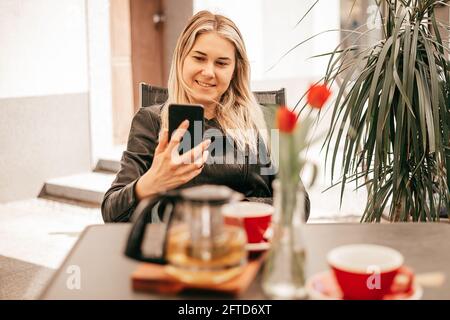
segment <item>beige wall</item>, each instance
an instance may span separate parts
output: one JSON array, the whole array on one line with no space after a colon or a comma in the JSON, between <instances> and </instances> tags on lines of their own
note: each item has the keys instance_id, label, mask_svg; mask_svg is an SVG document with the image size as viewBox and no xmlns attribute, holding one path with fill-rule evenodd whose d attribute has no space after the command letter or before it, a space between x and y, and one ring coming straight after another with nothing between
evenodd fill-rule
<instances>
[{"instance_id":1,"label":"beige wall","mask_svg":"<svg viewBox=\"0 0 450 320\"><path fill-rule=\"evenodd\" d=\"M85 0L69 0L65 1L53 0L39 0L5 1L1 0L0 5L0 98L39 96L83 92L88 91Z\"/></svg>"},{"instance_id":2,"label":"beige wall","mask_svg":"<svg viewBox=\"0 0 450 320\"><path fill-rule=\"evenodd\" d=\"M21 1L0 1L0 163L0 202L36 197L44 182L48 179L90 170L89 84L88 67L86 13L86 0L25 0Z\"/></svg>"},{"instance_id":3,"label":"beige wall","mask_svg":"<svg viewBox=\"0 0 450 320\"><path fill-rule=\"evenodd\" d=\"M35 97L31 97L0 99L0 110L2 115L0 119L0 202L36 197L46 180L57 177L83 172L90 170L90 159L88 93L83 93L73 94L54 95Z\"/></svg>"}]
</instances>

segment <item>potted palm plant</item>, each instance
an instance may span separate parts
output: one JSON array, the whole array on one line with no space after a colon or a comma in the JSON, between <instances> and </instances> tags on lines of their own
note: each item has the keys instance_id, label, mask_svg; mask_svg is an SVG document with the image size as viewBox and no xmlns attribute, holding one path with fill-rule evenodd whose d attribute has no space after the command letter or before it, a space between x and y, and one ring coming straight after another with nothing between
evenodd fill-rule
<instances>
[{"instance_id":1,"label":"potted palm plant","mask_svg":"<svg viewBox=\"0 0 450 320\"><path fill-rule=\"evenodd\" d=\"M361 220L367 222L379 222L383 216L392 221L439 221L439 213L449 212L450 202L450 83L449 40L441 37L441 30L449 31L449 21L439 21L434 14L438 6L447 6L446 1L428 0L378 0L377 4L381 14L383 33L382 39L372 46L365 48L354 46L343 48L339 47L331 53L324 81L330 85L338 82L339 88L332 111L332 121L325 141L326 155L331 157L332 173L338 165L336 156L343 143L343 160L341 164L341 196L347 182L356 181L357 188L364 186L368 188L368 201Z\"/></svg>"}]
</instances>

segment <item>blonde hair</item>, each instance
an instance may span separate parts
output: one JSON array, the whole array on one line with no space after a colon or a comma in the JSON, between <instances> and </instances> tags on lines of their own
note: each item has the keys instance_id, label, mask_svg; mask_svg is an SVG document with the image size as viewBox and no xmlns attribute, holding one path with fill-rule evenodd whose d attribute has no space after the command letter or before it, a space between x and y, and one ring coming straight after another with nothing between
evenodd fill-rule
<instances>
[{"instance_id":1,"label":"blonde hair","mask_svg":"<svg viewBox=\"0 0 450 320\"><path fill-rule=\"evenodd\" d=\"M185 59L191 50L198 36L205 33L214 32L234 44L236 55L236 61L234 73L228 89L217 102L216 119L222 129L233 139L240 150L245 150L247 147L256 154L258 149L258 138L255 131L259 134L266 146L268 140L267 129L262 110L250 89L250 65L242 36L236 25L229 19L221 15L217 15L207 11L200 11L191 18L178 39L172 60L168 83L168 99L163 108L161 114L162 128L168 128L168 104L173 103L190 103L189 95L192 91L184 81L182 75L182 70Z\"/></svg>"}]
</instances>

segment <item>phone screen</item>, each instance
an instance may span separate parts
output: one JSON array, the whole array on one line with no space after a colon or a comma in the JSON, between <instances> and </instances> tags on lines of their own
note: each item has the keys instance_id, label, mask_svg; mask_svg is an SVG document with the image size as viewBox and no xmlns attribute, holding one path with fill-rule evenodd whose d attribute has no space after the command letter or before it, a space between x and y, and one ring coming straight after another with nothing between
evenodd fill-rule
<instances>
[{"instance_id":1,"label":"phone screen","mask_svg":"<svg viewBox=\"0 0 450 320\"><path fill-rule=\"evenodd\" d=\"M180 154L190 150L203 141L204 127L204 109L202 105L190 104L169 104L169 142L174 132L180 125L185 119L189 120L189 125L188 129L182 139L179 150Z\"/></svg>"}]
</instances>

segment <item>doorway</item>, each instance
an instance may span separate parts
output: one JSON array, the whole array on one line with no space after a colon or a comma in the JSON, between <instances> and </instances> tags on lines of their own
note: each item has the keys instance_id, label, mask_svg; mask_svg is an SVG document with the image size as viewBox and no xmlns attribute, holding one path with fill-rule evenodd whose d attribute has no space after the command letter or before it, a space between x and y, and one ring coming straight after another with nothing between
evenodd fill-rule
<instances>
[{"instance_id":1,"label":"doorway","mask_svg":"<svg viewBox=\"0 0 450 320\"><path fill-rule=\"evenodd\" d=\"M164 77L164 69L165 64L164 57L164 38L165 16L162 5L162 0L130 0L130 7L131 38L132 56L133 91L134 97L134 111L138 111L139 105L138 83L143 82L158 86L163 86L167 81Z\"/></svg>"},{"instance_id":2,"label":"doorway","mask_svg":"<svg viewBox=\"0 0 450 320\"><path fill-rule=\"evenodd\" d=\"M139 108L139 94L138 83L143 82L158 86L167 86L167 82L172 54L175 47L178 36L183 29L188 19L192 16L193 8L192 0L110 0L111 65L112 93L113 145L120 145L126 144L133 116Z\"/></svg>"},{"instance_id":3,"label":"doorway","mask_svg":"<svg viewBox=\"0 0 450 320\"><path fill-rule=\"evenodd\" d=\"M126 145L132 119L139 107L139 101L138 86L139 82L145 82L160 86L165 82L164 75L164 45L163 47L164 18L156 22L157 17L163 17L162 6L162 0L110 0L111 59L112 95L113 145Z\"/></svg>"}]
</instances>

